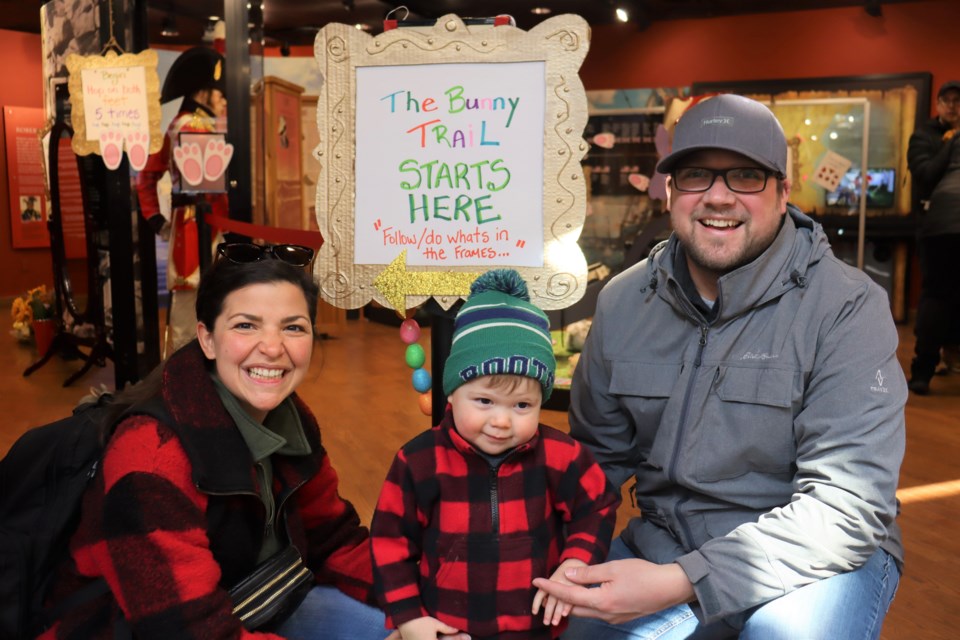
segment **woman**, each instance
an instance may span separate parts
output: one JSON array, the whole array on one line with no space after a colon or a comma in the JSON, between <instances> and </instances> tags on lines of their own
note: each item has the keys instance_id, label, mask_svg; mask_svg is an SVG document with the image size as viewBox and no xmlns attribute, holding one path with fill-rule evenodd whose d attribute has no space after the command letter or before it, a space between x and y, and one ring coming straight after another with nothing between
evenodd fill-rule
<instances>
[{"instance_id":1,"label":"woman","mask_svg":"<svg viewBox=\"0 0 960 640\"><path fill-rule=\"evenodd\" d=\"M221 244L217 260L201 280L196 307L198 339L180 349L143 383L118 399L119 406L137 405L116 426L97 474L85 496L79 528L71 540L71 562L56 586L54 602L103 577L110 591L69 611L43 638L112 638L120 614L137 638L226 638L259 637L380 639L387 636L382 612L364 603L373 603L369 538L352 505L337 494L337 476L322 445L316 419L294 393L310 366L318 289L304 269L313 257L310 249L288 245L270 248L246 244ZM249 575L255 566L291 545L295 546L317 581L301 605L272 634L248 632L234 611L229 589Z\"/></svg>"}]
</instances>

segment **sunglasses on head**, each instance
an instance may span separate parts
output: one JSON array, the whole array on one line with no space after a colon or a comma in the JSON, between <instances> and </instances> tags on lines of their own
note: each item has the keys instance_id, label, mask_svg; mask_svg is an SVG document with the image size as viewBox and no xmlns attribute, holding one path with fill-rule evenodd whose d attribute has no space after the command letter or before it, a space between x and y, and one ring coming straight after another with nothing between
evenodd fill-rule
<instances>
[{"instance_id":1,"label":"sunglasses on head","mask_svg":"<svg viewBox=\"0 0 960 640\"><path fill-rule=\"evenodd\" d=\"M251 243L231 242L222 242L217 247L217 255L232 262L240 264L257 262L266 259L276 259L297 267L304 267L309 265L314 256L314 250L306 246L291 244L265 245L259 245Z\"/></svg>"}]
</instances>

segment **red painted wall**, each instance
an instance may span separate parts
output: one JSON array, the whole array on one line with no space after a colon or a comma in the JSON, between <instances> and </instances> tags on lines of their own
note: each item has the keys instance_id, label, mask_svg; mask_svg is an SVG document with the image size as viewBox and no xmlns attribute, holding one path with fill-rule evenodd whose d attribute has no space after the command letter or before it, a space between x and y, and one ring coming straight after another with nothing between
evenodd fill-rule
<instances>
[{"instance_id":1,"label":"red painted wall","mask_svg":"<svg viewBox=\"0 0 960 640\"><path fill-rule=\"evenodd\" d=\"M599 89L688 86L697 81L752 80L923 72L933 73L934 90L947 79L960 79L960 4L955 0L931 0L884 5L882 18L869 17L861 7L655 23L643 33L630 25L600 26L593 28L591 48L580 73L587 89ZM42 106L41 51L39 36L0 30L0 62L7 73L0 85L0 105ZM53 282L49 254L44 250L13 250L11 246L5 159L0 145L0 275L0 296L14 295L40 282ZM313 55L309 47L296 47L294 54Z\"/></svg>"},{"instance_id":2,"label":"red painted wall","mask_svg":"<svg viewBox=\"0 0 960 640\"><path fill-rule=\"evenodd\" d=\"M18 295L40 284L53 285L53 272L49 249L12 249L9 192L4 134L0 128L0 297ZM0 64L4 71L4 78L0 85L0 106L42 107L41 47L39 35L0 30ZM8 309L0 309L1 313L7 313Z\"/></svg>"},{"instance_id":3,"label":"red painted wall","mask_svg":"<svg viewBox=\"0 0 960 640\"><path fill-rule=\"evenodd\" d=\"M923 72L933 73L934 92L943 81L960 78L960 3L955 0L932 0L928 1L882 5L882 18L870 17L861 7L764 14L721 18L659 22L640 33L630 24L597 26L592 29L591 48L580 73L587 89L688 86L697 81L755 80Z\"/></svg>"}]
</instances>

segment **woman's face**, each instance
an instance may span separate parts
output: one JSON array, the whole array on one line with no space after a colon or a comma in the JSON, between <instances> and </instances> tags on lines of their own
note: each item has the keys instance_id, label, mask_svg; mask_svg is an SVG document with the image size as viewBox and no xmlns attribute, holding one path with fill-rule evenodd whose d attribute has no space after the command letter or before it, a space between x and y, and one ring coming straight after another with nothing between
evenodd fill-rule
<instances>
[{"instance_id":1,"label":"woman's face","mask_svg":"<svg viewBox=\"0 0 960 640\"><path fill-rule=\"evenodd\" d=\"M309 367L313 343L313 332L306 299L301 289L292 283L282 282L250 285L232 292L225 298L222 310L211 331L201 322L197 328L199 342L207 358L214 360L218 377L251 416L259 422L297 388Z\"/></svg>"}]
</instances>

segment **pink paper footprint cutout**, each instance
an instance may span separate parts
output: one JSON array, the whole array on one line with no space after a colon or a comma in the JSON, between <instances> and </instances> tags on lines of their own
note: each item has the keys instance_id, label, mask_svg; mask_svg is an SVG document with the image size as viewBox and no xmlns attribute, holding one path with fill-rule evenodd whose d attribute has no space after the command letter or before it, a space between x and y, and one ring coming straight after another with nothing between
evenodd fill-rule
<instances>
[{"instance_id":1,"label":"pink paper footprint cutout","mask_svg":"<svg viewBox=\"0 0 960 640\"><path fill-rule=\"evenodd\" d=\"M203 166L204 177L209 181L214 181L221 177L225 171L232 157L234 150L233 145L220 140L208 140L204 153Z\"/></svg>"},{"instance_id":2,"label":"pink paper footprint cutout","mask_svg":"<svg viewBox=\"0 0 960 640\"><path fill-rule=\"evenodd\" d=\"M148 157L149 137L147 133L139 131L134 131L127 134L125 139L128 158L132 169L139 172L144 168Z\"/></svg>"},{"instance_id":3,"label":"pink paper footprint cutout","mask_svg":"<svg viewBox=\"0 0 960 640\"><path fill-rule=\"evenodd\" d=\"M102 133L99 140L100 146L100 152L106 166L110 170L114 170L118 168L122 159L123 136L120 132L109 130Z\"/></svg>"},{"instance_id":4,"label":"pink paper footprint cutout","mask_svg":"<svg viewBox=\"0 0 960 640\"><path fill-rule=\"evenodd\" d=\"M592 140L595 145L605 149L612 149L616 142L616 138L615 134L608 132L602 132L595 135Z\"/></svg>"},{"instance_id":5,"label":"pink paper footprint cutout","mask_svg":"<svg viewBox=\"0 0 960 640\"><path fill-rule=\"evenodd\" d=\"M191 186L198 186L203 180L203 172L201 162L201 149L199 144L195 143L188 143L174 148L174 160L184 180Z\"/></svg>"},{"instance_id":6,"label":"pink paper footprint cutout","mask_svg":"<svg viewBox=\"0 0 960 640\"><path fill-rule=\"evenodd\" d=\"M628 175L628 180L629 184L639 191L643 192L648 190L651 184L651 180L648 176L638 173L632 173Z\"/></svg>"}]
</instances>

